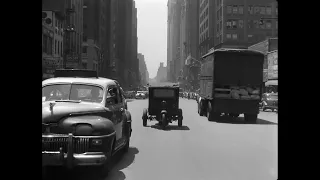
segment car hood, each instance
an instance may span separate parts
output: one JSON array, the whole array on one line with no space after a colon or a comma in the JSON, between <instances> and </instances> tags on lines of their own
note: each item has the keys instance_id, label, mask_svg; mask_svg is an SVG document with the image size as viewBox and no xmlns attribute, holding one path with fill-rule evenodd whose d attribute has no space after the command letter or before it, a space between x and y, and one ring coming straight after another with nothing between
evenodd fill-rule
<instances>
[{"instance_id":1,"label":"car hood","mask_svg":"<svg viewBox=\"0 0 320 180\"><path fill-rule=\"evenodd\" d=\"M45 123L54 123L60 121L62 118L76 114L82 114L82 115L99 113L103 112L108 114L112 114L112 112L103 106L98 104L90 103L86 103L60 102L54 102L51 101L47 102L43 102L42 107L42 122ZM53 108L50 111L50 103L54 104ZM110 117L112 116L108 115L106 115Z\"/></svg>"}]
</instances>

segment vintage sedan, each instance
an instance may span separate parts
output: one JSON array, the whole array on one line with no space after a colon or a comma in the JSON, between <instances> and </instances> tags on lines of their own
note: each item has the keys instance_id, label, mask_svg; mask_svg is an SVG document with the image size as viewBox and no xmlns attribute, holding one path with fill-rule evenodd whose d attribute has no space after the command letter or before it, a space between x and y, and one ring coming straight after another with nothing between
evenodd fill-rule
<instances>
[{"instance_id":1,"label":"vintage sedan","mask_svg":"<svg viewBox=\"0 0 320 180\"><path fill-rule=\"evenodd\" d=\"M146 99L146 95L144 91L137 91L137 93L135 95L135 99Z\"/></svg>"},{"instance_id":2,"label":"vintage sedan","mask_svg":"<svg viewBox=\"0 0 320 180\"><path fill-rule=\"evenodd\" d=\"M115 80L94 76L92 72L81 70L56 70L56 77L42 81L42 165L45 171L49 166L60 166L70 168L77 166L95 166L100 170L102 175L107 175L110 159L118 150L128 151L132 129L131 128L131 114L126 108L120 85Z\"/></svg>"},{"instance_id":3,"label":"vintage sedan","mask_svg":"<svg viewBox=\"0 0 320 180\"><path fill-rule=\"evenodd\" d=\"M261 106L262 110L264 111L268 109L273 110L271 111L278 110L278 94L276 93L265 93L262 95L262 99Z\"/></svg>"}]
</instances>

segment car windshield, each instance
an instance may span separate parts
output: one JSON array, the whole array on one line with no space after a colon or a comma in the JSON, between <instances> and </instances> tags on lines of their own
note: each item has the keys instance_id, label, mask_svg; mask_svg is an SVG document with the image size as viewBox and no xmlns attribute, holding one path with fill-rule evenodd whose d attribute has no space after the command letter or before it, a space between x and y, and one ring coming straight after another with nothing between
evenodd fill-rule
<instances>
[{"instance_id":1,"label":"car windshield","mask_svg":"<svg viewBox=\"0 0 320 180\"><path fill-rule=\"evenodd\" d=\"M156 98L170 98L174 97L174 90L172 89L154 89L153 92L153 96Z\"/></svg>"},{"instance_id":2,"label":"car windshield","mask_svg":"<svg viewBox=\"0 0 320 180\"><path fill-rule=\"evenodd\" d=\"M46 101L65 100L78 100L90 102L94 102L101 103L103 98L103 89L100 87L92 85L74 84L56 84L52 85L48 85L43 87L42 90L42 102Z\"/></svg>"}]
</instances>

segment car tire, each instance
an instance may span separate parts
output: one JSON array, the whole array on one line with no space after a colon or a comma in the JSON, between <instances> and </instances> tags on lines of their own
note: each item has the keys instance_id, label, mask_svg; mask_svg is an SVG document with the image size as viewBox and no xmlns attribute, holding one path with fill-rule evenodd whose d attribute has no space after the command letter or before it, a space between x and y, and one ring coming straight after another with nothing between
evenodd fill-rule
<instances>
[{"instance_id":1,"label":"car tire","mask_svg":"<svg viewBox=\"0 0 320 180\"><path fill-rule=\"evenodd\" d=\"M182 127L182 123L183 117L182 109L178 109L178 127Z\"/></svg>"},{"instance_id":2,"label":"car tire","mask_svg":"<svg viewBox=\"0 0 320 180\"><path fill-rule=\"evenodd\" d=\"M143 116L142 114L143 126L146 127L147 125L147 117L148 119L147 114L147 109L145 109L147 108L143 109Z\"/></svg>"},{"instance_id":3,"label":"car tire","mask_svg":"<svg viewBox=\"0 0 320 180\"><path fill-rule=\"evenodd\" d=\"M99 176L105 178L103 177L107 177L109 173L110 169L111 160L112 156L112 152L113 152L114 145L113 144L112 149L108 154L107 152L107 160L103 165L99 165L97 168Z\"/></svg>"},{"instance_id":4,"label":"car tire","mask_svg":"<svg viewBox=\"0 0 320 180\"><path fill-rule=\"evenodd\" d=\"M162 114L161 115L161 126L164 131L165 129L165 128L167 124L167 119L165 118L167 118L165 113L164 113Z\"/></svg>"},{"instance_id":5,"label":"car tire","mask_svg":"<svg viewBox=\"0 0 320 180\"><path fill-rule=\"evenodd\" d=\"M208 102L207 113L207 117L208 121L215 121L217 122L220 116L220 113L214 112L212 112L212 107L211 102Z\"/></svg>"}]
</instances>

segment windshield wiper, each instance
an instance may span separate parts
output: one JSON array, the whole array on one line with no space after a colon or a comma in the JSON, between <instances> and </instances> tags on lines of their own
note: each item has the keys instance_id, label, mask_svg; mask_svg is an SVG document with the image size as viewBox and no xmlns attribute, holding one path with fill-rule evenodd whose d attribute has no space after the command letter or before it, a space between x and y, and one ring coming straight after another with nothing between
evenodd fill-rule
<instances>
[{"instance_id":1,"label":"windshield wiper","mask_svg":"<svg viewBox=\"0 0 320 180\"><path fill-rule=\"evenodd\" d=\"M66 102L79 103L82 101L80 100L57 100L54 102Z\"/></svg>"}]
</instances>

